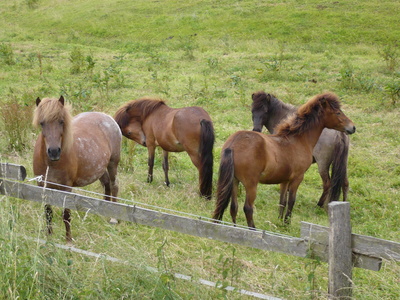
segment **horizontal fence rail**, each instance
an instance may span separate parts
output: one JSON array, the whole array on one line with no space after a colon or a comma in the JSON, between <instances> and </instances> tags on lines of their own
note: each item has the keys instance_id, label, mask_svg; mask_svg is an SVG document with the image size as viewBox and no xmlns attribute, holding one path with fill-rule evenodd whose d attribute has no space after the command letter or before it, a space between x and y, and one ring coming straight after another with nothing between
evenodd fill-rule
<instances>
[{"instance_id":1,"label":"horizontal fence rail","mask_svg":"<svg viewBox=\"0 0 400 300\"><path fill-rule=\"evenodd\" d=\"M354 255L360 255L373 258L380 258L388 260L400 261L400 243L362 235L353 234L351 235L352 241L352 250ZM305 222L301 222L301 237L307 240L311 240L317 243L324 245L328 245L329 227L313 224Z\"/></svg>"},{"instance_id":2,"label":"horizontal fence rail","mask_svg":"<svg viewBox=\"0 0 400 300\"><path fill-rule=\"evenodd\" d=\"M157 227L190 235L226 242L263 250L278 252L300 257L314 258L328 263L328 227L302 222L301 233L301 238L292 237L259 230L253 230L217 223L201 218L195 219L144 208L137 205L128 205L85 196L78 194L40 187L13 180L23 181L26 176L26 171L22 166L7 164L1 164L0 193L8 196L86 212L149 226ZM362 268L377 271L381 268L382 259L390 259L399 260L400 244L371 237L361 236L352 234L353 267ZM364 241L368 241L366 246Z\"/></svg>"}]
</instances>

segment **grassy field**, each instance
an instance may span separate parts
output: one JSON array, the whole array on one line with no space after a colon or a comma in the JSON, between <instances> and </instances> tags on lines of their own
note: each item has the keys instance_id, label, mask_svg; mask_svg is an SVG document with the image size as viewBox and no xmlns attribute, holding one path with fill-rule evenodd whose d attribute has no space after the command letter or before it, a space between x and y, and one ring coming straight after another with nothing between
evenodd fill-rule
<instances>
[{"instance_id":1,"label":"grassy field","mask_svg":"<svg viewBox=\"0 0 400 300\"><path fill-rule=\"evenodd\" d=\"M329 90L340 95L344 111L356 124L357 132L352 135L348 168L350 189L352 232L400 242L400 110L400 25L398 1L263 1L253 0L231 1L198 1L60 0L8 0L0 2L0 161L26 165L29 179L33 177L32 166L33 145L37 134L31 123L36 98L64 96L72 105L74 114L84 111L102 111L113 115L119 106L130 100L145 96L164 98L171 107L198 105L207 110L213 120L216 134L214 180L216 184L221 146L230 135L238 130L252 129L250 106L252 92L264 90L291 104L300 105L316 94ZM53 243L64 243L65 230L60 217L61 210L56 208L55 233L44 246L24 237L47 238L43 231L44 224L43 205L15 199L0 197L0 299L247 299L243 295L172 278L175 272L285 299L325 299L327 292L328 267L325 263L231 245L123 222L114 227L104 218L73 211L72 232L76 247L122 259L125 265L57 249ZM197 172L185 153L172 153L170 157L170 188L164 187L160 150L156 157L153 184L146 183L147 165L147 149L124 139L119 174L120 198L207 217L211 216L215 200L206 202L197 195ZM316 207L322 188L316 165L312 165L299 189L291 225L285 226L278 218L279 186L259 185L254 218L258 228L299 237L300 221L328 225L327 212ZM380 272L353 269L354 299L400 299L400 263L385 261ZM245 225L244 213L239 209L238 224ZM86 188L101 193L100 183ZM145 266L159 268L159 273L148 272ZM230 221L230 215L226 213L223 220Z\"/></svg>"}]
</instances>

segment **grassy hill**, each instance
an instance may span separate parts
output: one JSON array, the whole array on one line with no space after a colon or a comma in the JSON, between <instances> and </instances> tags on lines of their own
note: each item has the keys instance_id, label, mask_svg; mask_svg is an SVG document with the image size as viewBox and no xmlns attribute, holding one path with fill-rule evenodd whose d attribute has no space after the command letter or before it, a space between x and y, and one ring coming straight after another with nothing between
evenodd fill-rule
<instances>
[{"instance_id":1,"label":"grassy hill","mask_svg":"<svg viewBox=\"0 0 400 300\"><path fill-rule=\"evenodd\" d=\"M0 160L27 166L29 178L33 177L32 166L33 145L38 132L30 125L36 98L65 96L72 105L74 114L84 111L102 111L113 115L119 106L127 101L145 96L165 98L171 107L198 105L207 110L213 119L216 135L214 180L216 184L221 146L230 135L238 130L252 128L250 108L252 92L264 90L291 104L300 105L317 93L333 91L341 97L344 112L356 123L357 132L352 136L348 169L350 184L349 197L353 232L400 242L400 224L400 139L398 134L400 123L400 63L398 1L261 1L253 0L231 1L182 1L38 0L12 0L0 2ZM51 243L44 246L28 241L24 236L44 238L43 205L0 197L0 265L0 295L5 299L162 299L213 299L217 298L244 299L241 295L173 279L170 275L176 272L288 299L317 299L327 297L327 264L245 248L126 223L111 227L104 218L74 212L72 227L76 247L126 260L130 265L117 264L57 249ZM215 203L198 198L196 170L185 153L172 153L170 160L170 188L164 187L160 150L156 158L153 184L146 184L147 150L124 139L122 158L119 170L120 196L126 199L210 218ZM279 191L277 186L259 185L255 213L256 227L299 237L300 220L327 226L327 213L315 206L322 190L317 167L312 165L299 189L291 225L285 227L278 218ZM380 273L354 269L354 298L359 299L399 299L400 264L386 260ZM64 244L64 229L56 209L55 234L48 240ZM242 209L244 193L240 197L238 224L246 225ZM86 188L100 193L100 183ZM144 266L159 268L159 273L148 272ZM228 212L223 220L230 221Z\"/></svg>"}]
</instances>

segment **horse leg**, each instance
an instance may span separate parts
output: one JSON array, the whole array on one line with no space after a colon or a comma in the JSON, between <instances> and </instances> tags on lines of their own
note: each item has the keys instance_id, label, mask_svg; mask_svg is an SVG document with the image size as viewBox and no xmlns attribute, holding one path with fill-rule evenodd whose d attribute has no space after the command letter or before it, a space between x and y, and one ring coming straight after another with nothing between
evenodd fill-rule
<instances>
[{"instance_id":1,"label":"horse leg","mask_svg":"<svg viewBox=\"0 0 400 300\"><path fill-rule=\"evenodd\" d=\"M279 218L282 219L283 219L284 212L287 204L287 194L289 183L287 182L280 184L280 196L279 213Z\"/></svg>"},{"instance_id":2,"label":"horse leg","mask_svg":"<svg viewBox=\"0 0 400 300\"><path fill-rule=\"evenodd\" d=\"M249 228L255 228L253 217L253 208L257 190L257 183L245 188L246 190L246 198L244 206L244 212L246 217L247 223Z\"/></svg>"},{"instance_id":3,"label":"horse leg","mask_svg":"<svg viewBox=\"0 0 400 300\"><path fill-rule=\"evenodd\" d=\"M45 207L45 214L47 227L47 231L50 236L53 232L52 227L52 222L53 212L51 206L46 204Z\"/></svg>"},{"instance_id":4,"label":"horse leg","mask_svg":"<svg viewBox=\"0 0 400 300\"><path fill-rule=\"evenodd\" d=\"M117 178L117 168L118 164L116 163L111 163L107 168L110 180L111 194L112 198L110 199L114 202L118 201L117 200L116 197L118 196L119 188Z\"/></svg>"},{"instance_id":5,"label":"horse leg","mask_svg":"<svg viewBox=\"0 0 400 300\"><path fill-rule=\"evenodd\" d=\"M169 167L168 156L168 151L163 150L163 161L162 165L165 177L165 182L168 187L170 184L170 182L168 176Z\"/></svg>"},{"instance_id":6,"label":"horse leg","mask_svg":"<svg viewBox=\"0 0 400 300\"><path fill-rule=\"evenodd\" d=\"M238 202L237 198L238 192L238 183L237 179L234 179L232 190L231 201L230 212L232 220L233 223L236 224L236 219L238 211Z\"/></svg>"},{"instance_id":7,"label":"horse leg","mask_svg":"<svg viewBox=\"0 0 400 300\"><path fill-rule=\"evenodd\" d=\"M152 147L148 146L148 175L147 182L150 183L153 181L153 173L154 161L155 151L155 147Z\"/></svg>"},{"instance_id":8,"label":"horse leg","mask_svg":"<svg viewBox=\"0 0 400 300\"><path fill-rule=\"evenodd\" d=\"M99 179L104 189L104 200L110 201L111 189L110 178L109 173L110 172L106 171L105 172Z\"/></svg>"},{"instance_id":9,"label":"horse leg","mask_svg":"<svg viewBox=\"0 0 400 300\"><path fill-rule=\"evenodd\" d=\"M300 184L303 179L303 176L301 176L301 177L290 183L289 187L288 206L284 221L286 224L290 224L290 221L293 208L296 200L296 196L297 190Z\"/></svg>"},{"instance_id":10,"label":"horse leg","mask_svg":"<svg viewBox=\"0 0 400 300\"><path fill-rule=\"evenodd\" d=\"M65 208L63 212L63 221L65 225L66 231L66 240L68 244L71 243L72 243L71 228L71 214L70 209Z\"/></svg>"},{"instance_id":11,"label":"horse leg","mask_svg":"<svg viewBox=\"0 0 400 300\"><path fill-rule=\"evenodd\" d=\"M104 200L115 202L116 202L116 198L115 200L116 195L114 194L115 190L113 192L113 187L114 189L116 188L112 186L116 184L115 183L116 178L115 177L115 173L112 168L110 168L112 172L112 178L110 172L107 170L99 179L104 188ZM118 223L118 220L114 218L111 218L109 222L109 223L114 225ZM112 195L113 197L110 196Z\"/></svg>"},{"instance_id":12,"label":"horse leg","mask_svg":"<svg viewBox=\"0 0 400 300\"><path fill-rule=\"evenodd\" d=\"M327 199L329 192L329 191L331 184L331 179L329 173L329 165L326 166L326 165L319 164L318 166L319 170L319 173L323 183L323 192L319 200L317 205L320 207L323 207Z\"/></svg>"},{"instance_id":13,"label":"horse leg","mask_svg":"<svg viewBox=\"0 0 400 300\"><path fill-rule=\"evenodd\" d=\"M342 188L343 194L343 201L347 201L347 196L349 188L349 181L346 173L346 176L344 180Z\"/></svg>"}]
</instances>

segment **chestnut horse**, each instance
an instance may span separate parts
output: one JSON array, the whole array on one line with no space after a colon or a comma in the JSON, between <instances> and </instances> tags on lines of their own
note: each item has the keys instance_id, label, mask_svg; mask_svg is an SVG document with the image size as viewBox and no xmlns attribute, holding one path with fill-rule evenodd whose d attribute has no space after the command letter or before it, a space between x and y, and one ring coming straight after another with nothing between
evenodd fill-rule
<instances>
[{"instance_id":1,"label":"chestnut horse","mask_svg":"<svg viewBox=\"0 0 400 300\"><path fill-rule=\"evenodd\" d=\"M70 106L64 103L62 95L59 99L47 98L41 100L37 97L33 125L42 129L38 137L34 148L33 165L34 174L45 176L47 187L71 192L72 187L82 187L90 184L99 179L105 190L105 200L117 201L118 186L116 181L117 167L119 162L122 136L119 127L111 116L97 112L90 112L82 113L72 118L70 111ZM63 218L66 229L66 239L68 243L72 241L70 226L71 218L69 209L64 209ZM52 234L52 209L50 205L45 205L48 234ZM110 223L116 223L116 219L112 219ZM42 181L39 185L45 185Z\"/></svg>"},{"instance_id":2,"label":"chestnut horse","mask_svg":"<svg viewBox=\"0 0 400 300\"><path fill-rule=\"evenodd\" d=\"M215 139L213 125L210 117L204 109L197 107L171 108L162 100L146 98L129 101L119 108L114 117L121 129L123 135L148 149L148 182L152 182L153 178L153 172L155 149L159 145L163 150L163 161L162 165L164 172L166 185L169 186L168 169L169 171L168 156L168 152L179 152L186 151L199 173L200 194L210 200L212 192L213 160L213 148Z\"/></svg>"},{"instance_id":3,"label":"chestnut horse","mask_svg":"<svg viewBox=\"0 0 400 300\"><path fill-rule=\"evenodd\" d=\"M323 192L317 205L321 207L332 201L338 201L342 189L343 194L343 201L347 201L347 196L349 185L347 174L347 165L349 145L349 137L344 133L331 129L325 128L313 150L313 163L317 163L320 176L323 183ZM289 104L282 102L273 95L260 91L252 94L252 109L253 131L261 132L264 125L271 134L275 133L275 128L283 119L296 112L297 108ZM329 171L332 166L331 175Z\"/></svg>"},{"instance_id":4,"label":"chestnut horse","mask_svg":"<svg viewBox=\"0 0 400 300\"><path fill-rule=\"evenodd\" d=\"M217 220L222 220L224 211L231 200L230 211L233 223L236 223L238 204L237 198L239 181L244 185L246 196L244 208L248 226L254 228L253 209L258 183L269 184L280 184L280 210L279 215L282 220L287 204L287 209L285 217L285 223L289 223L293 207L295 203L297 190L303 179L304 174L312 163L312 152L324 128L330 128L351 134L355 132L355 127L352 121L346 117L340 108L339 98L334 93L323 93L315 96L297 110L296 114L281 124L276 129L276 134L267 135L254 131L239 131L230 136L223 146L221 156L217 192L217 200L213 218Z\"/></svg>"}]
</instances>

